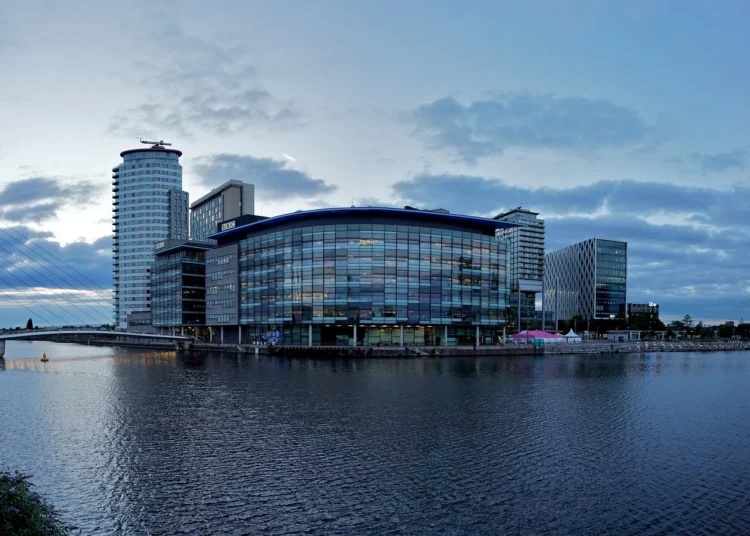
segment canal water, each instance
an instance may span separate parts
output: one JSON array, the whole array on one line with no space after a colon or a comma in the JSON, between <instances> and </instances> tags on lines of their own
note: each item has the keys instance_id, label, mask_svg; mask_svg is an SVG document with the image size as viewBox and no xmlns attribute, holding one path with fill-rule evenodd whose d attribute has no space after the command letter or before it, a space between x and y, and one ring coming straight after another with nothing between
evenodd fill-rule
<instances>
[{"instance_id":1,"label":"canal water","mask_svg":"<svg viewBox=\"0 0 750 536\"><path fill-rule=\"evenodd\" d=\"M15 469L31 474L36 485L83 534L309 534L666 535L750 535L750 353L678 354L365 360L325 360L148 352L44 343L8 342L5 364L0 365L0 469ZM44 351L51 358L47 364L38 360Z\"/></svg>"}]
</instances>

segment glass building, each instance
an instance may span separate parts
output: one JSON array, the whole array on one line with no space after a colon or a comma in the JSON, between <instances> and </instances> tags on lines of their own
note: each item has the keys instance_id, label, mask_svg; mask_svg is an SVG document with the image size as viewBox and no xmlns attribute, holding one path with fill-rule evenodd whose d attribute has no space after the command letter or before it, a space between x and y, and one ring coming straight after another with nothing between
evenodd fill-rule
<instances>
[{"instance_id":1,"label":"glass building","mask_svg":"<svg viewBox=\"0 0 750 536\"><path fill-rule=\"evenodd\" d=\"M594 238L547 254L545 258L545 307L560 319L568 320L578 314L585 319L613 319L618 317L626 304L627 270L627 243Z\"/></svg>"},{"instance_id":2,"label":"glass building","mask_svg":"<svg viewBox=\"0 0 750 536\"><path fill-rule=\"evenodd\" d=\"M536 295L543 291L544 258L545 250L545 221L538 218L538 213L519 208L497 215L494 219L517 223L517 227L498 229L498 236L509 239L509 282L511 290L511 297L509 301L509 325L517 332L527 329L542 328L541 312L537 315L536 306Z\"/></svg>"},{"instance_id":3,"label":"glass building","mask_svg":"<svg viewBox=\"0 0 750 536\"><path fill-rule=\"evenodd\" d=\"M241 225L229 221L221 227L228 229L208 237L218 241L216 274L207 284L209 301L215 295L228 312L214 323L221 326L222 340L235 330L230 342L271 342L289 344L327 344L366 345L391 344L428 345L495 344L505 329L508 294L508 241L496 236L497 229L515 226L503 221L411 209L369 208L352 207L298 212ZM238 320L228 321L235 308L231 296L236 296ZM232 259L230 245L237 244L238 259ZM218 262L226 262L222 270Z\"/></svg>"},{"instance_id":4,"label":"glass building","mask_svg":"<svg viewBox=\"0 0 750 536\"><path fill-rule=\"evenodd\" d=\"M206 271L205 254L212 248L211 244L190 241L166 240L156 244L154 252L155 257L151 273L152 289L152 325L156 328L178 328L182 331L187 327L190 334L197 334L196 329L205 326L206 289L205 285Z\"/></svg>"},{"instance_id":5,"label":"glass building","mask_svg":"<svg viewBox=\"0 0 750 536\"><path fill-rule=\"evenodd\" d=\"M127 328L129 314L148 312L151 307L151 296L150 271L153 260L153 246L155 242L168 239L188 239L188 194L182 191L182 170L179 159L183 152L157 144L153 146L123 151L120 155L124 161L113 169L113 259L114 321L120 328Z\"/></svg>"}]
</instances>

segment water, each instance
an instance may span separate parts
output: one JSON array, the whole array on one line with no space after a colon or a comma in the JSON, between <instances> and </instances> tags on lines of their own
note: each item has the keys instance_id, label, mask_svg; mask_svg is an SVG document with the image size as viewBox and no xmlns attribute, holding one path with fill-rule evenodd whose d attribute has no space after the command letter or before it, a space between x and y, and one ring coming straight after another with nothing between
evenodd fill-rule
<instances>
[{"instance_id":1,"label":"water","mask_svg":"<svg viewBox=\"0 0 750 536\"><path fill-rule=\"evenodd\" d=\"M0 466L32 473L37 487L85 534L325 534L714 535L750 535L750 353L575 356L350 361L265 358L132 351L42 343L9 342L0 381ZM43 350L52 361L39 363Z\"/></svg>"}]
</instances>

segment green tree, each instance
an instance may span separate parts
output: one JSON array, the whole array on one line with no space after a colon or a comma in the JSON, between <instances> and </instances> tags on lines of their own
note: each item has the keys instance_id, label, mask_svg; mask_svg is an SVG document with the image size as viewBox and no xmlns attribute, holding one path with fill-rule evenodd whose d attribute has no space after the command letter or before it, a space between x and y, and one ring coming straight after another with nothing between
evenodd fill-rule
<instances>
[{"instance_id":1,"label":"green tree","mask_svg":"<svg viewBox=\"0 0 750 536\"><path fill-rule=\"evenodd\" d=\"M686 314L683 318L682 322L685 328L688 332L693 328L694 323L692 318L690 314Z\"/></svg>"},{"instance_id":2,"label":"green tree","mask_svg":"<svg viewBox=\"0 0 750 536\"><path fill-rule=\"evenodd\" d=\"M29 318L26 325L26 329L29 330L33 330L34 328L33 323L31 318Z\"/></svg>"}]
</instances>

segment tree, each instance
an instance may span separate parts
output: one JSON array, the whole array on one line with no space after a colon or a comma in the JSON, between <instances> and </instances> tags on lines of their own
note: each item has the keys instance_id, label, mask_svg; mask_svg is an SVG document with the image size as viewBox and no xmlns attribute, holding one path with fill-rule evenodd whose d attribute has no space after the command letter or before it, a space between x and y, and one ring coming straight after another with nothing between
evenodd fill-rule
<instances>
[{"instance_id":1,"label":"tree","mask_svg":"<svg viewBox=\"0 0 750 536\"><path fill-rule=\"evenodd\" d=\"M33 330L34 328L33 323L31 318L29 318L26 325L26 329L29 330Z\"/></svg>"},{"instance_id":2,"label":"tree","mask_svg":"<svg viewBox=\"0 0 750 536\"><path fill-rule=\"evenodd\" d=\"M686 314L683 318L682 322L687 330L690 331L694 325L693 320L690 314Z\"/></svg>"},{"instance_id":3,"label":"tree","mask_svg":"<svg viewBox=\"0 0 750 536\"><path fill-rule=\"evenodd\" d=\"M735 334L738 336L742 337L744 339L750 337L750 323L742 323L737 326L735 330Z\"/></svg>"}]
</instances>

